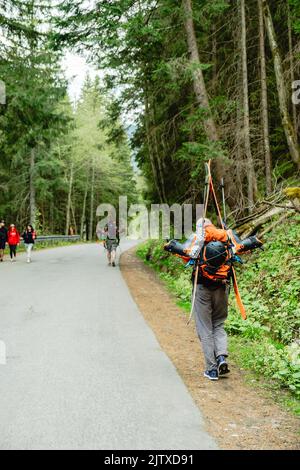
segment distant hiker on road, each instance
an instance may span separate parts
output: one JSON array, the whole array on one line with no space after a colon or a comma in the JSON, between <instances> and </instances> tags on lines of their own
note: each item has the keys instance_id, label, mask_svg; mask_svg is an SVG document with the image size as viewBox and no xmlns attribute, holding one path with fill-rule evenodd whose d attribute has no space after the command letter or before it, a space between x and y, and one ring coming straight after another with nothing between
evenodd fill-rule
<instances>
[{"instance_id":1,"label":"distant hiker on road","mask_svg":"<svg viewBox=\"0 0 300 470\"><path fill-rule=\"evenodd\" d=\"M116 251L120 243L120 239L118 227L114 221L109 221L107 225L105 226L104 231L105 240L104 245L107 251L108 264L111 266L115 267L116 265Z\"/></svg>"},{"instance_id":2,"label":"distant hiker on road","mask_svg":"<svg viewBox=\"0 0 300 470\"><path fill-rule=\"evenodd\" d=\"M27 228L23 234L22 237L23 238L27 254L27 263L30 263L31 261L31 253L35 243L36 238L36 234L34 230L32 225L28 225Z\"/></svg>"},{"instance_id":3,"label":"distant hiker on road","mask_svg":"<svg viewBox=\"0 0 300 470\"><path fill-rule=\"evenodd\" d=\"M11 224L8 233L8 237L7 237L10 250L10 254L11 262L15 261L16 257L17 246L19 245L20 241L20 235L16 228L14 224Z\"/></svg>"},{"instance_id":4,"label":"distant hiker on road","mask_svg":"<svg viewBox=\"0 0 300 470\"><path fill-rule=\"evenodd\" d=\"M1 220L0 225L0 262L3 262L4 258L4 253L7 241L7 237L8 231L6 227L5 228L5 224L4 220Z\"/></svg>"}]
</instances>

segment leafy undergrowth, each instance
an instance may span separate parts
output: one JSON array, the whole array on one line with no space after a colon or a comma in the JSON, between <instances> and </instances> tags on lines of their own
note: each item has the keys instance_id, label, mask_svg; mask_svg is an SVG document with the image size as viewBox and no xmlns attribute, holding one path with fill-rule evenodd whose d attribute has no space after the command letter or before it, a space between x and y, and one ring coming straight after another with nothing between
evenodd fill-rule
<instances>
[{"instance_id":1,"label":"leafy undergrowth","mask_svg":"<svg viewBox=\"0 0 300 470\"><path fill-rule=\"evenodd\" d=\"M236 362L242 367L253 371L267 378L274 389L283 389L288 390L291 397L292 408L300 414L300 342L299 338L300 324L300 233L299 225L300 218L296 217L278 228L265 238L265 252L255 252L250 256L244 257L245 265L236 269L242 298L248 313L247 321L242 320L237 310L233 294L231 295L229 316L226 326L227 331L230 336L231 351ZM157 271L178 300L178 305L189 311L191 298L191 271L185 267L181 260L163 251L163 241L149 241L139 247L137 251L138 256Z\"/></svg>"}]
</instances>

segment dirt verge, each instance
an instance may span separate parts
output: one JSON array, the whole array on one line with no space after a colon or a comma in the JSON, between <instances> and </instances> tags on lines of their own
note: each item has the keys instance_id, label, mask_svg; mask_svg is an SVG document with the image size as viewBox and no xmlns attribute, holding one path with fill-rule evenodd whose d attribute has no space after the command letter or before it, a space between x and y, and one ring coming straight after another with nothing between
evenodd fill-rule
<instances>
[{"instance_id":1,"label":"dirt verge","mask_svg":"<svg viewBox=\"0 0 300 470\"><path fill-rule=\"evenodd\" d=\"M214 382L210 382L203 378L204 363L198 339L194 327L186 327L186 314L179 308L156 274L140 260L133 249L121 255L121 270L134 299L147 322L154 332L162 348L172 361L190 392L205 419L207 431L215 437L222 449L237 449L241 450L264 449L280 449L285 450L300 449L299 419L281 409L279 405L261 395L260 391L245 384L243 372L232 365L230 377Z\"/></svg>"}]
</instances>

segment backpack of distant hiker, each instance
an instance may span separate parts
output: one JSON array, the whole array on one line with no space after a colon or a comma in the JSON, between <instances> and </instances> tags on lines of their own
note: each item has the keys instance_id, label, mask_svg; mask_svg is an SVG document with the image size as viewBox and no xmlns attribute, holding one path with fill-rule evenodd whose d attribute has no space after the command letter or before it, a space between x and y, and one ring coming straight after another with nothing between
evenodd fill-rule
<instances>
[{"instance_id":1,"label":"backpack of distant hiker","mask_svg":"<svg viewBox=\"0 0 300 470\"><path fill-rule=\"evenodd\" d=\"M106 235L108 239L115 239L117 234L117 228L115 223L113 222L108 222L108 223L105 228Z\"/></svg>"},{"instance_id":2,"label":"backpack of distant hiker","mask_svg":"<svg viewBox=\"0 0 300 470\"><path fill-rule=\"evenodd\" d=\"M120 241L120 237L119 232L117 225L113 222L110 222L106 225L105 230L106 236L106 240L114 240L118 247Z\"/></svg>"}]
</instances>

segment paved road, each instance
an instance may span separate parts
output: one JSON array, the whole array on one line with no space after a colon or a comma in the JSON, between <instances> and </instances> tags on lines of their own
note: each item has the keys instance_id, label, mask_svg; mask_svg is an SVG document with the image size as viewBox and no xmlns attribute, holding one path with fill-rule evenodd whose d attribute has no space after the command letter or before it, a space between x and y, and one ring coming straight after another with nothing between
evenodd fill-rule
<instances>
[{"instance_id":1,"label":"paved road","mask_svg":"<svg viewBox=\"0 0 300 470\"><path fill-rule=\"evenodd\" d=\"M77 246L34 252L34 263L27 265L23 254L14 265L7 261L0 265L1 304L0 309L0 340L5 341L7 349L7 365L0 365L0 449L173 449L205 449L216 448L214 441L204 430L201 415L172 364L161 349L154 335L145 322L131 296L118 268L114 269L107 266L103 249L99 245Z\"/></svg>"}]
</instances>

